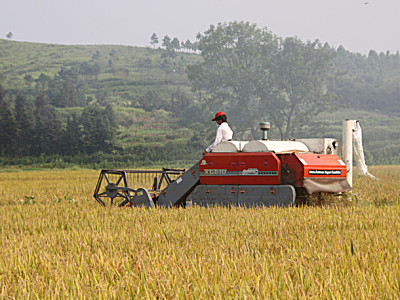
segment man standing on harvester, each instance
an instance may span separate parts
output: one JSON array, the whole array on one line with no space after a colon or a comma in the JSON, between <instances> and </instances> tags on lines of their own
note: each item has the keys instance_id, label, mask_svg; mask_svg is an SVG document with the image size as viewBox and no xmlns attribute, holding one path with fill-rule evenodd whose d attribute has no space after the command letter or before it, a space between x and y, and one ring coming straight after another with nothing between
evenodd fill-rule
<instances>
[{"instance_id":1,"label":"man standing on harvester","mask_svg":"<svg viewBox=\"0 0 400 300\"><path fill-rule=\"evenodd\" d=\"M228 141L232 140L233 132L230 128L227 122L227 117L225 113L221 111L220 111L216 113L215 118L211 120L216 122L219 126L216 133L216 137L214 142L205 150L203 151L203 155L204 155L212 151L216 145L223 141Z\"/></svg>"}]
</instances>

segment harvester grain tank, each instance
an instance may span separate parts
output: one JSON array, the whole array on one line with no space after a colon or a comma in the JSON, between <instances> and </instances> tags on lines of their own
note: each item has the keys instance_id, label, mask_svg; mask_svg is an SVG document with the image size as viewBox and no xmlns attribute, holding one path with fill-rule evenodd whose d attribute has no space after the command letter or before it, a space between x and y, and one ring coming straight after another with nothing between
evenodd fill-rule
<instances>
[{"instance_id":1,"label":"harvester grain tank","mask_svg":"<svg viewBox=\"0 0 400 300\"><path fill-rule=\"evenodd\" d=\"M286 207L303 202L309 195L339 195L352 189L348 171L351 166L351 140L350 144L350 153L347 147L343 150L346 156L345 162L338 156L339 144L337 140L332 138L304 139L285 141L268 140L267 132L270 127L268 122L260 123L260 128L263 132L263 139L250 141L226 141L219 144L212 151L204 156L188 170L174 169L164 169L156 171L126 170L102 170L95 190L94 197L103 206L114 205L125 206L123 205L152 207L157 206L167 207L196 205L201 206L230 206L234 205L250 207L257 206L279 206ZM351 137L352 126L348 126L345 122L343 128L351 132L343 134L344 138ZM349 142L345 139L344 145L349 148Z\"/></svg>"}]
</instances>

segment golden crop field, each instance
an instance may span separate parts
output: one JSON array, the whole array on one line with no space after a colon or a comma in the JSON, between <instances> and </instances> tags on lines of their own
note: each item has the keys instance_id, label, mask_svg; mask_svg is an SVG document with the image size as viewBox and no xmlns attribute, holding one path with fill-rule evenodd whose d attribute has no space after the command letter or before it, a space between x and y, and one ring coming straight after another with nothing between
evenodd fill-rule
<instances>
[{"instance_id":1,"label":"golden crop field","mask_svg":"<svg viewBox=\"0 0 400 300\"><path fill-rule=\"evenodd\" d=\"M279 208L216 208L208 209L196 207L183 209L103 208L92 197L99 170L9 171L0 173L0 299L60 298L79 299L87 298L126 299L210 299L293 299L399 299L400 293L400 166L376 166L369 169L379 180L355 176L354 187L360 201L357 205Z\"/></svg>"}]
</instances>

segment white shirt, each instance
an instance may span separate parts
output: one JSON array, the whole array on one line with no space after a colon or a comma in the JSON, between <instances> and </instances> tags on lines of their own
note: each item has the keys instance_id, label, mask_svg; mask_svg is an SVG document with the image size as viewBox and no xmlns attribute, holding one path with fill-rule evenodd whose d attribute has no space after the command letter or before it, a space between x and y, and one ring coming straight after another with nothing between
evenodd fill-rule
<instances>
[{"instance_id":1,"label":"white shirt","mask_svg":"<svg viewBox=\"0 0 400 300\"><path fill-rule=\"evenodd\" d=\"M229 126L226 122L223 122L218 128L216 133L216 137L214 142L206 149L207 152L211 152L217 144L218 144L223 141L227 141L232 139L233 133Z\"/></svg>"}]
</instances>

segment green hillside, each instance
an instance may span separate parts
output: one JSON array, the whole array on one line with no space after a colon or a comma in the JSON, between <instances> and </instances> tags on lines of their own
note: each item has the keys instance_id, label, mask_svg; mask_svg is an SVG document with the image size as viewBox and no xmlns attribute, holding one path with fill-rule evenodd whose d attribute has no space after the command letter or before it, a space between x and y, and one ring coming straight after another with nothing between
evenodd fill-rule
<instances>
[{"instance_id":1,"label":"green hillside","mask_svg":"<svg viewBox=\"0 0 400 300\"><path fill-rule=\"evenodd\" d=\"M102 158L110 164L124 165L127 160L131 166L149 164L161 164L168 161L172 164L178 161L185 164L198 159L202 150L212 141L216 125L209 121L215 109L201 102L202 95L192 93L191 84L187 76L187 67L202 58L188 49L170 50L114 45L60 45L19 42L0 39L0 84L11 109L15 109L17 95L25 97L28 108L32 107L42 93L49 108L53 109L60 133L64 131L74 115L84 120L82 113L93 107L112 108L114 124L109 124L115 134L113 141L114 149L104 156L96 154L100 159L92 159L97 150L76 149L79 160L71 154L66 154L58 160L81 164L96 162L100 164ZM337 52L335 66L341 75L340 80L330 83L329 90L340 97L335 110L316 117L322 122L319 127L298 132L298 137L341 137L341 121L348 118L360 120L363 129L366 158L369 164L400 164L400 87L400 59L398 54L378 55L372 58L348 52L341 48ZM26 159L24 154L2 156L0 164L22 164L39 161L36 154L33 160ZM43 161L53 161L50 149L44 157L40 156ZM229 121L233 128L241 122L233 117ZM272 129L270 137L279 138L277 132ZM237 139L246 138L246 134L241 134ZM104 150L100 143L98 151Z\"/></svg>"},{"instance_id":2,"label":"green hillside","mask_svg":"<svg viewBox=\"0 0 400 300\"><path fill-rule=\"evenodd\" d=\"M70 46L21 42L16 42L0 39L0 78L3 85L8 90L17 90L26 93L31 92L36 83L42 83L40 77L44 77L44 85L63 71L73 71L88 84L85 90L85 96L96 99L96 90L101 90L108 96L106 102L122 105L130 105L132 100L145 95L149 91L158 91L164 97L179 89L188 91L189 83L185 75L186 66L197 59L196 56L181 52L171 56L167 55L165 50L124 46L97 45L79 46Z\"/></svg>"},{"instance_id":3,"label":"green hillside","mask_svg":"<svg viewBox=\"0 0 400 300\"><path fill-rule=\"evenodd\" d=\"M29 103L34 103L38 93L44 93L48 102L54 107L61 122L61 127L65 128L68 118L73 114L81 114L85 107L96 104L101 106L112 105L115 114L116 132L115 145L125 156L138 150L132 150L132 146L152 153L152 146L157 148L172 143L180 147L193 137L191 116L187 118L181 112L191 105L196 106L196 100L191 91L190 84L185 73L187 65L200 59L198 55L190 54L187 48L179 52L157 49L112 45L70 46L9 41L0 39L0 83L5 91L6 97L14 101L17 94L24 95ZM161 160L165 161L168 157L154 153L149 159L153 161ZM134 156L133 161L140 160L139 165L143 163L142 159L147 156L141 152L140 157ZM190 152L179 158L192 160L193 156ZM197 122L202 122L201 116L197 114ZM202 144L197 150L201 154ZM176 156L170 158L177 160ZM185 124L188 119L190 123Z\"/></svg>"}]
</instances>

